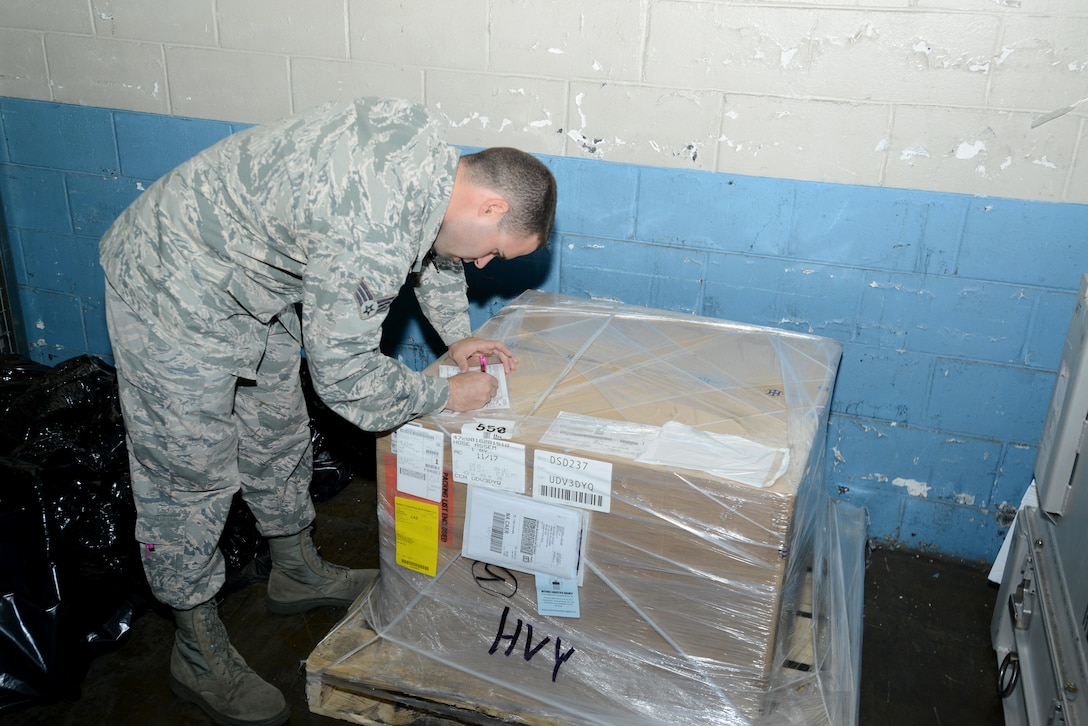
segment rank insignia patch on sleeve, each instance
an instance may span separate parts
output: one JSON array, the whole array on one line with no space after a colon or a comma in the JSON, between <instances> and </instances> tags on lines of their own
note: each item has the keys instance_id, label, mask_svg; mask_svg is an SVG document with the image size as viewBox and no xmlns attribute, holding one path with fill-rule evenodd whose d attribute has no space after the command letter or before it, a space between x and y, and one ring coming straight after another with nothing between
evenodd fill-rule
<instances>
[{"instance_id":1,"label":"rank insignia patch on sleeve","mask_svg":"<svg viewBox=\"0 0 1088 726\"><path fill-rule=\"evenodd\" d=\"M358 306L360 317L365 320L371 318L377 314L386 311L396 296L377 299L371 290L364 280L360 280L359 284L354 291L354 298Z\"/></svg>"}]
</instances>

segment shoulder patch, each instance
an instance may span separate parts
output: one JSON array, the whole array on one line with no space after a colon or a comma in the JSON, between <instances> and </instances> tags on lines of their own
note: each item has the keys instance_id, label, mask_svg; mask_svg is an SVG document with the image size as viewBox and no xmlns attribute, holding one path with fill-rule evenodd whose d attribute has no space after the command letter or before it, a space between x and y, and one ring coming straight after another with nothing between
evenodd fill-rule
<instances>
[{"instance_id":1,"label":"shoulder patch","mask_svg":"<svg viewBox=\"0 0 1088 726\"><path fill-rule=\"evenodd\" d=\"M358 307L360 317L365 320L373 317L378 313L386 311L394 300L396 296L391 296L383 298L376 298L374 294L365 281L361 279L354 292L354 298Z\"/></svg>"}]
</instances>

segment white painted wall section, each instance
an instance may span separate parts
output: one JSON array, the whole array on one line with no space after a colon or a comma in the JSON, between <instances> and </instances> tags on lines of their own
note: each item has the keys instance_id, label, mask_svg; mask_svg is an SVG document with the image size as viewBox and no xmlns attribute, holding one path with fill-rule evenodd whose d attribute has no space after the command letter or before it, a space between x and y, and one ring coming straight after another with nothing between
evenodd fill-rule
<instances>
[{"instance_id":1,"label":"white painted wall section","mask_svg":"<svg viewBox=\"0 0 1088 726\"><path fill-rule=\"evenodd\" d=\"M772 2L679 0L460 0L451 3L426 0L141 0L6 0L0 10L0 95L250 123L264 122L327 100L369 94L396 95L427 103L448 118L452 142L474 146L513 145L539 153L783 178L1082 203L1088 200L1088 5L1078 0L786 0Z\"/></svg>"}]
</instances>

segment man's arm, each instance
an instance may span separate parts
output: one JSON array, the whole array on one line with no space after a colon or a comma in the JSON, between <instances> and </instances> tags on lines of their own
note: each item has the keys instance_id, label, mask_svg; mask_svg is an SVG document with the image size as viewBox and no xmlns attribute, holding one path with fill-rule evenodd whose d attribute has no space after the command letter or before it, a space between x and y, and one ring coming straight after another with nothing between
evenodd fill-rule
<instances>
[{"instance_id":1,"label":"man's arm","mask_svg":"<svg viewBox=\"0 0 1088 726\"><path fill-rule=\"evenodd\" d=\"M467 286L462 262L433 257L424 264L419 274L415 292L417 300L423 313L447 346L470 335L471 329L468 311Z\"/></svg>"},{"instance_id":2,"label":"man's arm","mask_svg":"<svg viewBox=\"0 0 1088 726\"><path fill-rule=\"evenodd\" d=\"M342 242L310 245L311 251L303 281L303 338L316 392L329 407L365 430L388 430L416 417L442 410L449 398L449 381L412 370L400 362L384 355L380 349L382 327L389 305L398 293L411 262L409 251L398 245L367 243L366 230L356 230Z\"/></svg>"}]
</instances>

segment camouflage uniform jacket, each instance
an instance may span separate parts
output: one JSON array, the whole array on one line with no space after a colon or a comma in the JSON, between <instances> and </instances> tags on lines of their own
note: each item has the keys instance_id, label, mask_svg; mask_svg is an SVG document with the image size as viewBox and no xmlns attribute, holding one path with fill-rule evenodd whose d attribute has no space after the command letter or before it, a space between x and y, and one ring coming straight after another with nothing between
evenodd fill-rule
<instances>
[{"instance_id":1,"label":"camouflage uniform jacket","mask_svg":"<svg viewBox=\"0 0 1088 726\"><path fill-rule=\"evenodd\" d=\"M363 99L326 105L285 120L240 132L216 144L158 180L119 217L101 241L101 257L108 281L144 321L204 361L223 366L244 378L256 378L269 326L277 318L305 347L316 390L326 403L365 430L383 430L442 408L450 395L447 381L413 371L379 352L381 323L409 274L414 273L416 295L427 318L448 345L470 334L463 265L429 255L449 200L459 156L443 139L439 124L420 106L390 99ZM301 331L294 306L302 308Z\"/></svg>"}]
</instances>

